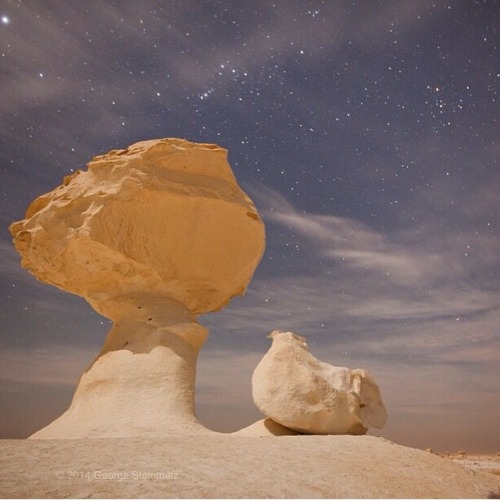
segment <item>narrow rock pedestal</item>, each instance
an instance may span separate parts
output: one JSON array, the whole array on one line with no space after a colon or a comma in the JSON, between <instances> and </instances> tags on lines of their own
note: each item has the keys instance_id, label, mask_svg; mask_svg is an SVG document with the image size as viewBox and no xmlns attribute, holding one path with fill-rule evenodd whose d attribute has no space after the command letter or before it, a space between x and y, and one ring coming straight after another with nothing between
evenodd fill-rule
<instances>
[{"instance_id":1,"label":"narrow rock pedestal","mask_svg":"<svg viewBox=\"0 0 500 500\"><path fill-rule=\"evenodd\" d=\"M126 297L120 310L119 302L115 301L112 308L123 313L112 327L101 351L82 376L69 409L49 425L32 435L30 439L39 439L184 435L206 434L211 432L200 424L194 413L194 397L197 355L209 332L196 321L192 313L183 305L164 297L152 297L145 294L133 297Z\"/></svg>"}]
</instances>

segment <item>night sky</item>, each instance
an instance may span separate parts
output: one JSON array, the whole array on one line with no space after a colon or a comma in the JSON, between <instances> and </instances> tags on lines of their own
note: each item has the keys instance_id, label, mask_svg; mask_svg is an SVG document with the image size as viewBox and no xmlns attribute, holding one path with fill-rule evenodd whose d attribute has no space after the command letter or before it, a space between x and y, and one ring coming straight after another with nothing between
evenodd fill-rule
<instances>
[{"instance_id":1,"label":"night sky","mask_svg":"<svg viewBox=\"0 0 500 500\"><path fill-rule=\"evenodd\" d=\"M500 185L498 107L500 5L496 0L302 1L103 0L0 1L0 438L25 438L67 409L80 374L101 348L110 322L96 314L84 300L40 283L21 268L6 227L22 217L31 200L61 183L63 176L85 166L92 157L148 138L173 137L218 144L229 150L229 160L239 182L255 202L266 223L267 250L244 298L235 298L225 311L200 318L212 331L200 355L197 385L197 412L203 423L216 430L233 431L262 418L252 402L250 377L254 368L271 344L266 337L273 329L289 330L306 337L314 355L331 364L371 370L379 384L390 416L385 429L377 434L405 445L441 450L500 451L499 212Z\"/></svg>"}]
</instances>

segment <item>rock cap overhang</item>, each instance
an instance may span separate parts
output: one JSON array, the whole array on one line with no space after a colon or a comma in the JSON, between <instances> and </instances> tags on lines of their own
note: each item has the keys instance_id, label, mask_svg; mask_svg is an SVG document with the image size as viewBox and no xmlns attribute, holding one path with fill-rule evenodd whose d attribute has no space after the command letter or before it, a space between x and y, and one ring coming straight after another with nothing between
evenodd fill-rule
<instances>
[{"instance_id":1,"label":"rock cap overhang","mask_svg":"<svg viewBox=\"0 0 500 500\"><path fill-rule=\"evenodd\" d=\"M65 177L62 185L36 199L28 208L25 219L9 226L16 247L22 258L22 265L40 280L86 298L97 311L109 317L112 312L101 306L113 296L124 293L152 291L187 305L194 315L222 309L233 296L243 294L262 256L265 244L264 226L252 201L238 185L227 159L227 150L217 145L194 143L183 139L167 138L137 142L126 148L97 156L88 163L88 169Z\"/></svg>"}]
</instances>

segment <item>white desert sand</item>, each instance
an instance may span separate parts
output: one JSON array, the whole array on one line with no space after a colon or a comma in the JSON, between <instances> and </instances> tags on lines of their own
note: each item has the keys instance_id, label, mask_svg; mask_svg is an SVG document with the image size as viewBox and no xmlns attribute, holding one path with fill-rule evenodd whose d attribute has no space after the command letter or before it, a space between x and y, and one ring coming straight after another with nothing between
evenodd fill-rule
<instances>
[{"instance_id":1,"label":"white desert sand","mask_svg":"<svg viewBox=\"0 0 500 500\"><path fill-rule=\"evenodd\" d=\"M357 498L497 498L500 493L500 476L468 469L431 453L404 447L374 436L297 436L263 437L213 434L188 437L52 440L4 440L0 442L0 496L16 498L125 498Z\"/></svg>"}]
</instances>

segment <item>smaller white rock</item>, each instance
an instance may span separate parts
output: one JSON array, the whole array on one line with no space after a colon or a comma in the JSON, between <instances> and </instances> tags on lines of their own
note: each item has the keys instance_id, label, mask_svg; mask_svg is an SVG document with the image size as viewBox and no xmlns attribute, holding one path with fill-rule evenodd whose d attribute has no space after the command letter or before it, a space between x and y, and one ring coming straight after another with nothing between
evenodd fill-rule
<instances>
[{"instance_id":1,"label":"smaller white rock","mask_svg":"<svg viewBox=\"0 0 500 500\"><path fill-rule=\"evenodd\" d=\"M254 402L263 414L283 426L301 433L314 434L365 434L369 427L382 428L386 423L387 415L378 386L373 378L366 370L360 369L351 370L343 367L336 367L320 361L310 353L305 339L293 333L276 330L269 335L273 342L271 347L254 371L252 381Z\"/></svg>"}]
</instances>

